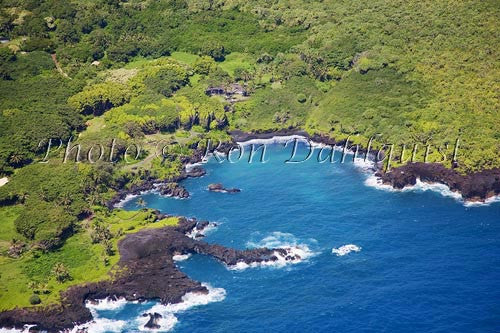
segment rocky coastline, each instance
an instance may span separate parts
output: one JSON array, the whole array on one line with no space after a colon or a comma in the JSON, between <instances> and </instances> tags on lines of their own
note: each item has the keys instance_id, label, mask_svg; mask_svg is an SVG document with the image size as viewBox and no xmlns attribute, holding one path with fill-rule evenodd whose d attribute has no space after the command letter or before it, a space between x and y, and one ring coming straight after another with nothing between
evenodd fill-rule
<instances>
[{"instance_id":1,"label":"rocky coastline","mask_svg":"<svg viewBox=\"0 0 500 333\"><path fill-rule=\"evenodd\" d=\"M227 193L237 193L241 192L241 190L237 188L225 188L222 184L218 183L214 183L216 184L209 184L208 186L208 190L212 192Z\"/></svg>"},{"instance_id":2,"label":"rocky coastline","mask_svg":"<svg viewBox=\"0 0 500 333\"><path fill-rule=\"evenodd\" d=\"M71 287L61 294L61 303L43 307L18 308L0 313L0 327L21 329L26 325L36 325L31 331L44 331L54 332L66 330L92 321L92 314L85 305L87 301L93 302L102 299L109 298L114 299L123 298L129 301L157 300L164 304L174 304L182 301L182 296L189 292L207 294L209 290L199 282L191 279L177 268L172 256L180 254L202 254L211 256L228 266L233 266L239 263L250 264L278 261L277 254L289 261L300 260L296 255L292 255L284 248L269 249L265 248L238 250L204 242L186 236L194 230L199 231L208 225L206 222L199 222L194 219L180 218L179 224L174 227L166 227L158 229L147 229L125 236L118 244L120 258L118 271L112 279L95 283L90 283ZM150 324L156 328L158 315L145 313L145 316L150 316Z\"/></svg>"},{"instance_id":3,"label":"rocky coastline","mask_svg":"<svg viewBox=\"0 0 500 333\"><path fill-rule=\"evenodd\" d=\"M463 175L438 163L421 163L410 163L392 170L386 173L380 170L375 174L381 180L383 184L390 185L396 189L401 189L405 187L415 185L418 179L423 182L432 183L439 183L448 186L451 191L459 192L465 201L470 202L483 202L488 199L495 196L500 195L500 169L498 168Z\"/></svg>"},{"instance_id":4,"label":"rocky coastline","mask_svg":"<svg viewBox=\"0 0 500 333\"><path fill-rule=\"evenodd\" d=\"M493 197L500 196L500 168L489 169L467 174L462 174L439 163L432 163L416 162L393 168L389 172L385 172L379 163L374 163L374 167L373 171L382 184L391 186L395 189L401 189L405 187L415 185L418 178L421 182L444 184L452 191L460 193L464 201L473 203L477 202L482 203ZM344 146L347 140L341 140L337 141L329 136L317 134L311 135L299 129L287 129L285 130L264 132L248 133L240 131L229 132L235 142L242 142L259 139L263 140L281 136L300 136L304 137L312 142L322 144L333 146ZM365 155L368 150L364 147L360 146L358 149L358 155ZM372 160L375 160L375 156L371 155Z\"/></svg>"}]
</instances>

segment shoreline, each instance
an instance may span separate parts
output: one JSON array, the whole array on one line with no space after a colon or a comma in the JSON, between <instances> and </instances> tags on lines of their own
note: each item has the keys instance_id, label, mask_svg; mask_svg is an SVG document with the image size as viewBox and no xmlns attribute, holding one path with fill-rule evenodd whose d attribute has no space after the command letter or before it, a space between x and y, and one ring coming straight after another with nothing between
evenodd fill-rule
<instances>
[{"instance_id":1,"label":"shoreline","mask_svg":"<svg viewBox=\"0 0 500 333\"><path fill-rule=\"evenodd\" d=\"M495 202L500 201L500 168L484 170L477 172L463 175L439 163L429 163L419 162L409 163L402 166L392 168L390 172L385 172L374 160L367 157L373 164L374 175L382 186L389 186L394 190L412 189L419 181L431 185L443 185L447 187L449 191L459 195L464 205L469 207L474 206L485 205ZM229 132L237 144L268 143L280 142L280 137L290 139L297 137L301 137L309 141L313 144L334 146L339 145L341 146L345 144L345 140L336 141L335 139L322 135L311 135L301 130L280 130L282 131L258 133L247 133L240 131ZM360 146L357 153L366 155L366 149ZM347 149L345 153L354 154L353 150Z\"/></svg>"},{"instance_id":2,"label":"shoreline","mask_svg":"<svg viewBox=\"0 0 500 333\"><path fill-rule=\"evenodd\" d=\"M157 229L145 229L125 236L118 244L120 259L117 265L120 270L113 279L73 286L61 293L61 303L39 307L17 308L0 313L0 328L13 329L22 329L27 325L36 325L36 330L63 331L74 328L81 329L92 323L95 319L86 303L98 304L104 300L138 302L157 300L163 305L171 305L183 303L186 294L208 295L210 291L207 286L190 278L177 268L176 261L180 256L199 254L211 256L231 269L243 266L267 265L299 262L303 259L291 248L259 248L239 250L201 241L196 237L188 237L192 232L201 233L211 224L205 221L180 217L178 226L169 226Z\"/></svg>"},{"instance_id":3,"label":"shoreline","mask_svg":"<svg viewBox=\"0 0 500 333\"><path fill-rule=\"evenodd\" d=\"M365 172L373 172L372 176L376 177L377 183L369 186L381 189L385 186L390 186L394 191L407 190L414 188L418 180L429 185L446 186L450 192L456 194L455 198L462 202L466 207L487 205L500 200L500 169L491 169L463 175L439 163L430 163L416 162L392 168L390 172L385 172L375 160L373 153L369 157L357 158L371 164L371 168L365 168ZM255 133L250 133L237 130L229 132L233 142L223 143L221 149L225 152L238 145L282 143L295 138L303 139L314 145L341 146L345 145L345 140L338 141L325 135L311 135L301 129L286 129L284 130ZM107 203L108 208L112 209L119 206L127 196L138 196L145 192L156 191L156 187L175 182L179 182L189 177L199 177L204 175L202 167L203 152L197 151L183 162L183 169L180 176L168 180L162 181L150 179L139 185L135 185L130 189L121 191ZM367 150L361 145L358 150L358 154L366 156ZM354 154L353 150L347 149L346 154Z\"/></svg>"},{"instance_id":4,"label":"shoreline","mask_svg":"<svg viewBox=\"0 0 500 333\"><path fill-rule=\"evenodd\" d=\"M21 329L27 324L37 323L37 329L56 330L64 330L91 322L93 318L90 310L85 305L86 300L95 301L108 298L114 299L123 298L128 301L158 300L163 304L179 304L186 293L208 294L208 289L199 282L192 280L185 274L178 270L173 256L183 256L195 253L210 255L230 267L252 266L279 261L290 263L299 262L302 258L289 249L280 248L274 249L263 248L248 250L236 250L218 245L205 243L189 237L187 233L200 233L210 224L180 217L179 226L156 229L146 229L128 235L119 242L120 267L132 267L130 273L117 276L110 280L74 286L61 293L61 304L55 304L39 307L15 308L0 313L0 328L12 328ZM500 200L500 169L486 170L472 174L462 175L437 163L413 163L394 168L388 173L383 172L376 162L370 159L370 167L364 168L383 186L387 186L396 191L410 189L419 183L445 185L449 191L461 196L465 206L483 205ZM129 189L121 189L106 205L110 209L114 209L128 197L140 195L145 192L157 191L159 187L174 182L179 182L190 177L199 177L205 175L202 165L203 152L196 150L194 154L182 161L183 169L180 175L163 181L151 177L138 185L134 185ZM300 130L282 130L273 132L257 133L247 133L239 131L230 132L232 142L221 145L226 151L238 144L250 144L254 141L282 142L294 138L302 138L316 145L342 145L346 141L338 141L323 135L312 135ZM361 146L357 153L366 154L366 150ZM349 149L346 153L353 154ZM159 264L166 261L166 265Z\"/></svg>"}]
</instances>

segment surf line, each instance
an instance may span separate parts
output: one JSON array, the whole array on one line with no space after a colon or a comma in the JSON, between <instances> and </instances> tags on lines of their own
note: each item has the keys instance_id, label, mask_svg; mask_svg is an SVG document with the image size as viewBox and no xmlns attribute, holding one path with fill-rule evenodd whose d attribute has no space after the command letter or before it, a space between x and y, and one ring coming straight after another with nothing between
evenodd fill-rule
<instances>
[{"instance_id":1,"label":"surf line","mask_svg":"<svg viewBox=\"0 0 500 333\"><path fill-rule=\"evenodd\" d=\"M369 141L366 149L360 148L360 144L351 145L350 138L335 144L329 144L312 141L307 137L299 135L291 135L287 136L275 136L270 138L260 139L253 139L246 141L239 142L229 147L219 144L215 146L210 140L207 141L206 148L202 159L202 163L207 161L211 156L219 163L227 162L232 163L236 163L242 161L248 148L248 157L245 159L247 163L266 163L270 160L267 154L267 145L274 144L283 144L284 148L291 147L290 157L283 161L287 164L294 164L306 162L312 158L316 149L320 149L316 157L318 163L344 163L348 155L352 155L352 160L355 161L361 159L365 162L371 162L380 163L392 157L392 149L386 154L387 147L379 149L378 151L372 150L373 136ZM302 142L307 148L307 154L303 155L299 153L299 146ZM336 152L340 152L340 158L336 159Z\"/></svg>"}]
</instances>

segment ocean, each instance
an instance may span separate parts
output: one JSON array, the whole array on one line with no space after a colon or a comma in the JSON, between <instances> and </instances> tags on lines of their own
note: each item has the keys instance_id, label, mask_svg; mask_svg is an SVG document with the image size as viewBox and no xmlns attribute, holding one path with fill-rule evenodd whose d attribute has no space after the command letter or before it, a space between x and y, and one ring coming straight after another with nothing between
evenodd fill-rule
<instances>
[{"instance_id":1,"label":"ocean","mask_svg":"<svg viewBox=\"0 0 500 333\"><path fill-rule=\"evenodd\" d=\"M290 158L291 147L275 144L267 146L266 163L248 163L247 154L237 163L218 162L213 158L203 165L208 174L201 178L192 178L181 182L192 195L188 200L169 198L152 193L142 195L148 206L166 213L216 222L217 226L208 231L204 240L236 248L294 246L302 252L302 260L295 264L249 267L245 265L230 269L210 257L199 255L179 258L178 267L192 278L209 286L209 296L186 295L182 304L164 306L154 303L102 302L91 309L97 318L90 331L98 332L135 332L142 329L147 319L141 316L144 312L156 311L163 315L161 330L179 332L500 332L500 203L474 206L464 205L457 196L442 186L430 186L422 183L410 190L394 191L378 185L363 163L355 163L348 157L344 163L318 163L315 154L305 163L283 163ZM240 193L217 193L206 191L210 182L241 189ZM123 204L125 209L134 210L139 208L133 199ZM306 145L301 143L295 160L306 155Z\"/></svg>"}]
</instances>

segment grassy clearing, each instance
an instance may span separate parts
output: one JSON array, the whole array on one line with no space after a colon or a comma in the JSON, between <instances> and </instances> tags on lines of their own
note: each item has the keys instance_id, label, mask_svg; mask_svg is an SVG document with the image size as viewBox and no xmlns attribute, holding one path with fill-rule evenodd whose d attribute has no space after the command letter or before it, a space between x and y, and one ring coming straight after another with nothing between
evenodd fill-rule
<instances>
[{"instance_id":1,"label":"grassy clearing","mask_svg":"<svg viewBox=\"0 0 500 333\"><path fill-rule=\"evenodd\" d=\"M90 220L83 224L83 228L76 234L68 239L60 249L41 255L33 250L24 254L21 258L16 259L10 258L4 255L0 256L0 311L18 306L23 307L30 306L29 297L34 293L33 286L37 289L43 289L48 292L39 292L42 306L59 301L59 292L65 290L70 286L88 282L92 282L109 279L119 258L117 251L117 242L127 234L148 228L159 228L176 225L178 221L176 217L167 218L153 223L151 210L131 211L116 210L108 214L97 213L96 219L100 219L109 226L110 230L115 237L111 240L115 253L106 260L103 244L93 244L90 235ZM11 238L13 234L13 222L20 207L15 206L0 208L1 241ZM62 263L69 271L71 279L63 283L57 282L52 273L52 269L56 263Z\"/></svg>"},{"instance_id":2,"label":"grassy clearing","mask_svg":"<svg viewBox=\"0 0 500 333\"><path fill-rule=\"evenodd\" d=\"M170 57L178 61L185 63L189 65L193 65L196 60L196 59L200 58L196 55L191 53L183 52L173 52Z\"/></svg>"},{"instance_id":3,"label":"grassy clearing","mask_svg":"<svg viewBox=\"0 0 500 333\"><path fill-rule=\"evenodd\" d=\"M22 236L17 233L15 229L14 222L22 210L22 206L9 206L5 207L1 207L0 210L0 254L5 255L10 245L10 242L14 239L22 239Z\"/></svg>"},{"instance_id":4,"label":"grassy clearing","mask_svg":"<svg viewBox=\"0 0 500 333\"><path fill-rule=\"evenodd\" d=\"M255 60L247 54L237 52L233 52L225 57L225 60L218 65L227 72L233 77L236 69L241 69L250 70L255 64Z\"/></svg>"}]
</instances>

